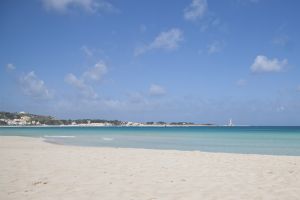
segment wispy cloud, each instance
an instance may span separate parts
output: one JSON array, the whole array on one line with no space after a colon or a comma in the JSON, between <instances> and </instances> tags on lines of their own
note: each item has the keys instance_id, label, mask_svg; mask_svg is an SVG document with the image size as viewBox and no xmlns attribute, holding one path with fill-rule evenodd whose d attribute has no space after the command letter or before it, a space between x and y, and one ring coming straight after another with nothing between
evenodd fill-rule
<instances>
[{"instance_id":1,"label":"wispy cloud","mask_svg":"<svg viewBox=\"0 0 300 200\"><path fill-rule=\"evenodd\" d=\"M81 47L81 49L87 57L92 57L94 55L93 50L88 47L84 45Z\"/></svg>"},{"instance_id":2,"label":"wispy cloud","mask_svg":"<svg viewBox=\"0 0 300 200\"><path fill-rule=\"evenodd\" d=\"M164 87L160 85L154 84L152 84L149 89L149 94L152 96L162 96L166 94L166 91Z\"/></svg>"},{"instance_id":3,"label":"wispy cloud","mask_svg":"<svg viewBox=\"0 0 300 200\"><path fill-rule=\"evenodd\" d=\"M126 95L129 102L132 103L139 104L145 101L145 97L142 93L138 92L128 92L130 93L126 93L128 94Z\"/></svg>"},{"instance_id":4,"label":"wispy cloud","mask_svg":"<svg viewBox=\"0 0 300 200\"><path fill-rule=\"evenodd\" d=\"M283 106L278 106L276 109L277 112L282 112L286 110L287 109Z\"/></svg>"},{"instance_id":5,"label":"wispy cloud","mask_svg":"<svg viewBox=\"0 0 300 200\"><path fill-rule=\"evenodd\" d=\"M253 3L257 3L261 0L249 0L249 2Z\"/></svg>"},{"instance_id":6,"label":"wispy cloud","mask_svg":"<svg viewBox=\"0 0 300 200\"><path fill-rule=\"evenodd\" d=\"M21 87L24 93L25 94L34 98L45 99L49 99L53 97L54 96L50 93L43 80L40 80L36 75L34 71L32 71L20 77L20 81Z\"/></svg>"},{"instance_id":7,"label":"wispy cloud","mask_svg":"<svg viewBox=\"0 0 300 200\"><path fill-rule=\"evenodd\" d=\"M285 35L284 35L277 37L272 40L272 44L283 47L288 45L288 44L290 41L289 37Z\"/></svg>"},{"instance_id":8,"label":"wispy cloud","mask_svg":"<svg viewBox=\"0 0 300 200\"><path fill-rule=\"evenodd\" d=\"M83 79L86 80L99 81L103 76L103 75L107 73L107 65L102 61L100 61L93 66L95 67L90 68L90 69L83 73Z\"/></svg>"},{"instance_id":9,"label":"wispy cloud","mask_svg":"<svg viewBox=\"0 0 300 200\"><path fill-rule=\"evenodd\" d=\"M237 0L237 3L245 4L250 3L258 3L262 0Z\"/></svg>"},{"instance_id":10,"label":"wispy cloud","mask_svg":"<svg viewBox=\"0 0 300 200\"><path fill-rule=\"evenodd\" d=\"M136 56L140 55L150 50L157 49L163 49L171 51L174 50L178 49L180 42L183 41L183 33L180 29L176 28L173 28L167 31L163 32L162 32L148 45L140 47L135 49L134 54Z\"/></svg>"},{"instance_id":11,"label":"wispy cloud","mask_svg":"<svg viewBox=\"0 0 300 200\"><path fill-rule=\"evenodd\" d=\"M247 84L247 80L245 79L239 79L236 83L237 85L241 87L246 85Z\"/></svg>"},{"instance_id":12,"label":"wispy cloud","mask_svg":"<svg viewBox=\"0 0 300 200\"><path fill-rule=\"evenodd\" d=\"M87 98L97 98L98 95L97 94L93 89L93 88L85 83L83 79L78 79L74 74L70 73L71 74L67 74L65 78L65 82L79 90L82 95Z\"/></svg>"},{"instance_id":13,"label":"wispy cloud","mask_svg":"<svg viewBox=\"0 0 300 200\"><path fill-rule=\"evenodd\" d=\"M6 70L11 71L15 70L16 68L12 63L8 63L6 66Z\"/></svg>"},{"instance_id":14,"label":"wispy cloud","mask_svg":"<svg viewBox=\"0 0 300 200\"><path fill-rule=\"evenodd\" d=\"M98 97L98 95L94 90L90 83L94 81L98 81L102 79L103 77L107 72L107 65L102 61L98 61L95 65L84 72L82 74L79 79L75 74L71 73L67 74L65 77L65 82L74 87L86 98L90 98L94 99Z\"/></svg>"},{"instance_id":15,"label":"wispy cloud","mask_svg":"<svg viewBox=\"0 0 300 200\"><path fill-rule=\"evenodd\" d=\"M218 30L222 32L228 32L228 27L215 13L210 10L208 5L207 0L192 0L192 2L184 9L183 14L184 19L188 21L193 22L197 25L199 26L201 31L204 32L211 28L213 28Z\"/></svg>"},{"instance_id":16,"label":"wispy cloud","mask_svg":"<svg viewBox=\"0 0 300 200\"><path fill-rule=\"evenodd\" d=\"M253 64L251 66L251 71L254 72L278 72L282 71L284 67L288 64L288 60L286 59L280 60L276 58L272 59L267 58L267 57L262 55L258 55L255 59Z\"/></svg>"},{"instance_id":17,"label":"wispy cloud","mask_svg":"<svg viewBox=\"0 0 300 200\"><path fill-rule=\"evenodd\" d=\"M61 13L65 13L71 10L72 9L76 9L78 8L90 13L95 13L99 11L114 12L118 11L112 4L104 0L42 0L42 1L44 5L47 10L52 10Z\"/></svg>"},{"instance_id":18,"label":"wispy cloud","mask_svg":"<svg viewBox=\"0 0 300 200\"><path fill-rule=\"evenodd\" d=\"M208 45L207 50L208 54L212 54L216 53L221 52L224 47L224 42L222 41L214 41Z\"/></svg>"},{"instance_id":19,"label":"wispy cloud","mask_svg":"<svg viewBox=\"0 0 300 200\"><path fill-rule=\"evenodd\" d=\"M186 20L190 20L193 21L199 19L201 19L207 11L208 7L207 2L206 0L192 0L191 4L187 7L184 10L184 17Z\"/></svg>"},{"instance_id":20,"label":"wispy cloud","mask_svg":"<svg viewBox=\"0 0 300 200\"><path fill-rule=\"evenodd\" d=\"M150 49L160 48L169 50L173 50L178 48L179 44L183 39L183 34L181 30L176 28L173 28L168 31L160 33L155 39L149 46Z\"/></svg>"},{"instance_id":21,"label":"wispy cloud","mask_svg":"<svg viewBox=\"0 0 300 200\"><path fill-rule=\"evenodd\" d=\"M143 33L147 31L147 26L143 24L141 24L139 28L140 32Z\"/></svg>"}]
</instances>

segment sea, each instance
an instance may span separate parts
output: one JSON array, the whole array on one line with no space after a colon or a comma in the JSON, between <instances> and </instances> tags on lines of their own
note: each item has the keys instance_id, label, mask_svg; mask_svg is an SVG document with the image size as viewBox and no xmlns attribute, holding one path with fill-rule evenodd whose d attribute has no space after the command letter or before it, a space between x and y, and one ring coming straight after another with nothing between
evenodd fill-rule
<instances>
[{"instance_id":1,"label":"sea","mask_svg":"<svg viewBox=\"0 0 300 200\"><path fill-rule=\"evenodd\" d=\"M202 127L0 127L0 135L11 136L19 136L43 138L45 142L67 145L103 147L130 148L157 149L163 149L187 151L217 152L247 154L280 155L300 156L300 126L240 126L227 127L225 126L204 126Z\"/></svg>"}]
</instances>

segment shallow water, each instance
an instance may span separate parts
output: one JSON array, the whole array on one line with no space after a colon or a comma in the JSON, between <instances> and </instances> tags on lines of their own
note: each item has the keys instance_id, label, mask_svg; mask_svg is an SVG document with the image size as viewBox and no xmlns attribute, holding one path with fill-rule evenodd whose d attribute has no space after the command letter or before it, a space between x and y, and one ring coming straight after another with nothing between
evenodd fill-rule
<instances>
[{"instance_id":1,"label":"shallow water","mask_svg":"<svg viewBox=\"0 0 300 200\"><path fill-rule=\"evenodd\" d=\"M268 127L263 127L6 127L0 128L0 135L10 135L19 136L40 137L45 138L46 141L51 142L68 145L92 146L111 147L139 148L156 149L193 150L211 152L224 152L233 153L256 154L285 155L293 155L300 156L300 127Z\"/></svg>"}]
</instances>

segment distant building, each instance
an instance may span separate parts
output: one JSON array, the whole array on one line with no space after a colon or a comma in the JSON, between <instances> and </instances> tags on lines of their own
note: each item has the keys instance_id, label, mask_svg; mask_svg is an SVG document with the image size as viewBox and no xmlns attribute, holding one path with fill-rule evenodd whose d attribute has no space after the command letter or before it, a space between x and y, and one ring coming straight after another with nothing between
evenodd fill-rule
<instances>
[{"instance_id":1,"label":"distant building","mask_svg":"<svg viewBox=\"0 0 300 200\"><path fill-rule=\"evenodd\" d=\"M29 121L31 118L27 116L23 116L22 115L21 120L25 121Z\"/></svg>"}]
</instances>

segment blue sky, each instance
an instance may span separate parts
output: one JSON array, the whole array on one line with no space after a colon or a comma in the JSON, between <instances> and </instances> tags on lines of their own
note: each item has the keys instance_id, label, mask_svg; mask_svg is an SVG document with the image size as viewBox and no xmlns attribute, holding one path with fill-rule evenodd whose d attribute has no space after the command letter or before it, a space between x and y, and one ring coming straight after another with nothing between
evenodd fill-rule
<instances>
[{"instance_id":1,"label":"blue sky","mask_svg":"<svg viewBox=\"0 0 300 200\"><path fill-rule=\"evenodd\" d=\"M0 111L23 111L40 114L48 114L60 118L90 118L113 119L132 121L188 121L206 123L226 124L231 117L235 124L256 125L300 125L300 70L299 45L300 39L299 12L300 2L292 0L229 0L225 1L213 0L147 1L133 0L37 0L27 1L5 0L0 2L0 90Z\"/></svg>"}]
</instances>

